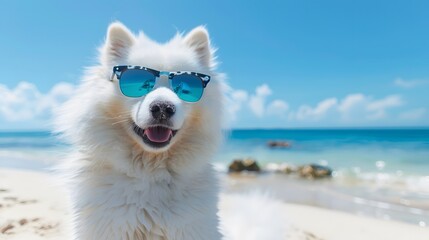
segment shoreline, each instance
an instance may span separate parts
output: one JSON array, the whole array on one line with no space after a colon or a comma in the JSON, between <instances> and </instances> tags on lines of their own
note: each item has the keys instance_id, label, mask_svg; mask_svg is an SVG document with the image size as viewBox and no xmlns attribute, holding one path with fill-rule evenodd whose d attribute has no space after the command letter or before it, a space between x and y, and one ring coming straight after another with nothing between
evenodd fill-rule
<instances>
[{"instance_id":1,"label":"shoreline","mask_svg":"<svg viewBox=\"0 0 429 240\"><path fill-rule=\"evenodd\" d=\"M0 181L0 238L11 239L66 239L69 234L69 222L70 216L65 191L58 186L53 177L49 173L5 168L0 168L0 176L4 181ZM429 236L429 228L419 227L396 221L388 221L355 215L343 212L300 204L282 203L279 210L290 222L289 239L322 239L326 240L333 239L412 239L416 240L425 239ZM260 186L265 187L265 182L253 177L224 177L222 181L223 187L223 198L232 198L241 192L247 191L249 186ZM246 201L242 194L240 201ZM241 181L247 182L244 186ZM13 226L7 230L8 225Z\"/></svg>"},{"instance_id":2,"label":"shoreline","mask_svg":"<svg viewBox=\"0 0 429 240\"><path fill-rule=\"evenodd\" d=\"M320 179L316 180L304 179L294 176L284 174L272 173L262 173L257 174L251 173L232 174L222 173L220 176L223 191L227 193L246 193L255 191L266 193L286 203L297 204L321 208L328 210L339 211L386 221L397 221L420 227L428 227L429 222L429 204L428 199L423 199L413 201L401 199L396 196L379 198L379 195L386 195L389 193L384 189L376 189L380 186L370 188L366 183L359 186L355 183L342 182L332 179ZM388 191L397 191L395 189ZM378 190L380 193L375 194Z\"/></svg>"}]
</instances>

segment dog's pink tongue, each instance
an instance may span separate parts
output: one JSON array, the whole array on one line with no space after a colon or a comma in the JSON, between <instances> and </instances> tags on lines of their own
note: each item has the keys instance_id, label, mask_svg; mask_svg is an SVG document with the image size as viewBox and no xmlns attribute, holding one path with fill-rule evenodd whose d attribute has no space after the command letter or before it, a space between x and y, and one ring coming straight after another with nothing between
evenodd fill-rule
<instances>
[{"instance_id":1,"label":"dog's pink tongue","mask_svg":"<svg viewBox=\"0 0 429 240\"><path fill-rule=\"evenodd\" d=\"M160 143L168 141L170 137L172 134L172 130L168 128L162 127L150 127L146 129L145 129L144 133L148 138L150 141Z\"/></svg>"}]
</instances>

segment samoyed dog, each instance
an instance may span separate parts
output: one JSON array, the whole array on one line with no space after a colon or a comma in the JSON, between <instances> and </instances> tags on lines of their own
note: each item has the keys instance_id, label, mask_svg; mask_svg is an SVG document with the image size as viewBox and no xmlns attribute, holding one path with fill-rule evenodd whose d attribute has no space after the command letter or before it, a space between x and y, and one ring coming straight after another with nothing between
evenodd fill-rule
<instances>
[{"instance_id":1,"label":"samoyed dog","mask_svg":"<svg viewBox=\"0 0 429 240\"><path fill-rule=\"evenodd\" d=\"M76 95L61 108L56 121L56 130L73 146L74 152L68 156L62 167L71 198L73 213L73 239L80 239L221 239L227 230L219 230L235 223L226 221L225 227L221 227L218 218L218 186L214 171L209 162L217 149L222 139L221 122L225 89L223 75L216 71L217 63L207 30L200 26L184 35L178 34L163 45L153 41L142 33L136 35L119 22L114 22L109 26L104 44L100 47L98 64L87 69Z\"/></svg>"}]
</instances>

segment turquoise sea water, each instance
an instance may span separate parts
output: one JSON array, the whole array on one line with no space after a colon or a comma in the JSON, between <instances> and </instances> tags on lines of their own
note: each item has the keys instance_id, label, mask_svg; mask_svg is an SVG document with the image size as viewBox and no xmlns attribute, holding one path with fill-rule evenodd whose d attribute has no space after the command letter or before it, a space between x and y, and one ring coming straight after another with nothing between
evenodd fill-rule
<instances>
[{"instance_id":1,"label":"turquoise sea water","mask_svg":"<svg viewBox=\"0 0 429 240\"><path fill-rule=\"evenodd\" d=\"M294 164L317 163L327 165L337 169L365 172L384 172L411 175L429 175L429 129L314 129L312 130L236 130L231 132L222 150L216 159L218 161L229 161L235 158L252 157L263 163L275 162L279 163L286 162ZM270 149L266 143L271 140L279 140L291 143L291 148L283 149Z\"/></svg>"}]
</instances>

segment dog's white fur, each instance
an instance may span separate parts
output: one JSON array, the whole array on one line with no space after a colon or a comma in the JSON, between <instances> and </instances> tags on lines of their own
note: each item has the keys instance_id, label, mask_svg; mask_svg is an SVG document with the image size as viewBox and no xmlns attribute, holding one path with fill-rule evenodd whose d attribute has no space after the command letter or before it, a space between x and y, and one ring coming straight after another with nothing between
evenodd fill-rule
<instances>
[{"instance_id":1,"label":"dog's white fur","mask_svg":"<svg viewBox=\"0 0 429 240\"><path fill-rule=\"evenodd\" d=\"M73 205L74 239L221 239L217 214L218 190L217 182L209 161L221 142L222 90L223 80L221 74L217 73L214 53L206 28L199 26L186 35L177 34L170 42L162 44L154 42L141 33L135 35L118 21L109 26L105 42L100 49L99 61L97 65L88 69L75 96L63 106L58 115L56 123L56 130L72 144L75 151L65 162L63 168L67 178ZM202 99L196 103L187 103L180 100L168 86L168 80L161 76L153 91L144 97L134 99L123 96L120 92L117 81L110 81L113 65L138 65L164 71L194 71L211 75L211 80L204 92ZM176 111L172 119L173 128L179 130L168 146L158 149L146 145L131 129L131 121L143 128L148 126L150 119L149 104L156 100L167 100L174 103Z\"/></svg>"}]
</instances>

